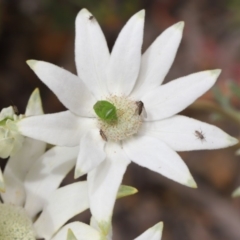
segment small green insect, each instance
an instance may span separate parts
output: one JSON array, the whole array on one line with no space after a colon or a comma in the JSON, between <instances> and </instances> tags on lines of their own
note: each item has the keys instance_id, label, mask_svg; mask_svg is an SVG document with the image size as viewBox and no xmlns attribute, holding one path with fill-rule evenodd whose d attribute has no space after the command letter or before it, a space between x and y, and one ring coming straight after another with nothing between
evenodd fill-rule
<instances>
[{"instance_id":1,"label":"small green insect","mask_svg":"<svg viewBox=\"0 0 240 240\"><path fill-rule=\"evenodd\" d=\"M107 101L98 101L93 107L95 112L100 119L109 123L114 123L118 120L117 115L117 111L115 106L111 103Z\"/></svg>"}]
</instances>

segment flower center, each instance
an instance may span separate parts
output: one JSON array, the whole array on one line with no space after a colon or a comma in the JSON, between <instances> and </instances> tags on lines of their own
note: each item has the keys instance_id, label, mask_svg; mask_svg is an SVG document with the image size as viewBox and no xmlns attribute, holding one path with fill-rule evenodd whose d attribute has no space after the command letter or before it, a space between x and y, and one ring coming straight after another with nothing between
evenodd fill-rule
<instances>
[{"instance_id":1,"label":"flower center","mask_svg":"<svg viewBox=\"0 0 240 240\"><path fill-rule=\"evenodd\" d=\"M31 220L29 218L26 213L24 209L20 207L8 204L0 204L0 240L11 240L15 239L22 240L35 240L35 235L33 229Z\"/></svg>"},{"instance_id":2,"label":"flower center","mask_svg":"<svg viewBox=\"0 0 240 240\"><path fill-rule=\"evenodd\" d=\"M112 108L116 110L116 116L113 121L107 121L103 118L99 117L98 119L98 123L100 130L100 134L105 141L120 141L133 135L137 133L142 123L141 110L143 106L142 102L133 101L123 96L116 96L114 95L107 98L106 102L108 102L115 107ZM100 102L105 102L104 100Z\"/></svg>"}]
</instances>

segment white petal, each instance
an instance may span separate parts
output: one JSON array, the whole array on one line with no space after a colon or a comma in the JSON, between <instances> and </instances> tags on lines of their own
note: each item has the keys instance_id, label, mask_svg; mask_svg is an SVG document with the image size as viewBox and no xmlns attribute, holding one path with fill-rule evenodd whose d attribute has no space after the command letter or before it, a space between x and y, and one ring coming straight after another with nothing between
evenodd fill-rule
<instances>
[{"instance_id":1,"label":"white petal","mask_svg":"<svg viewBox=\"0 0 240 240\"><path fill-rule=\"evenodd\" d=\"M28 117L21 120L17 123L19 132L24 135L32 138L41 140L55 145L66 146L77 146L80 140L80 136L86 131L94 127L95 129L95 119L78 117L69 111L64 111L64 112L42 115L44 116L38 116Z\"/></svg>"},{"instance_id":2,"label":"white petal","mask_svg":"<svg viewBox=\"0 0 240 240\"><path fill-rule=\"evenodd\" d=\"M5 202L11 203L17 205L22 205L25 200L25 190L23 184L25 177L29 170L38 158L44 153L46 146L47 145L43 142L29 138L25 138L23 145L20 151L15 155L9 158L4 171L4 175L6 190L2 197Z\"/></svg>"},{"instance_id":3,"label":"white petal","mask_svg":"<svg viewBox=\"0 0 240 240\"><path fill-rule=\"evenodd\" d=\"M92 129L92 130L84 134L81 139L80 144L80 149L76 165L74 178L77 178L87 173L96 167L106 158L106 154L104 148L106 141L104 141L100 135L99 129Z\"/></svg>"},{"instance_id":4,"label":"white petal","mask_svg":"<svg viewBox=\"0 0 240 240\"><path fill-rule=\"evenodd\" d=\"M95 229L84 223L78 222L73 222L64 226L51 240L66 240L67 233L70 228L76 237L77 239L78 240L103 240L103 239L99 232L95 230Z\"/></svg>"},{"instance_id":5,"label":"white petal","mask_svg":"<svg viewBox=\"0 0 240 240\"><path fill-rule=\"evenodd\" d=\"M13 150L15 139L13 137L9 137L7 138L1 139L0 142L0 158L6 158L10 156Z\"/></svg>"},{"instance_id":6,"label":"white petal","mask_svg":"<svg viewBox=\"0 0 240 240\"><path fill-rule=\"evenodd\" d=\"M37 87L33 92L30 97L26 108L25 115L28 116L41 115L43 114L42 103L39 90Z\"/></svg>"},{"instance_id":7,"label":"white petal","mask_svg":"<svg viewBox=\"0 0 240 240\"><path fill-rule=\"evenodd\" d=\"M232 197L239 197L240 195L240 187L239 187L236 189L235 190L232 194Z\"/></svg>"},{"instance_id":8,"label":"white petal","mask_svg":"<svg viewBox=\"0 0 240 240\"><path fill-rule=\"evenodd\" d=\"M182 37L183 28L184 26L184 22L180 22L170 27L161 34L153 43L142 56L142 60L141 65L139 76L131 96L137 99L139 99L147 92L153 89L158 86L162 83L170 68L173 62L178 48Z\"/></svg>"},{"instance_id":9,"label":"white petal","mask_svg":"<svg viewBox=\"0 0 240 240\"><path fill-rule=\"evenodd\" d=\"M195 101L195 100L212 87L220 73L220 70L214 70L210 71L205 71L189 75L175 80L168 83L164 85L160 86L146 94L141 100L144 104L147 114L147 121L151 121L163 119L172 116L186 108L189 105Z\"/></svg>"},{"instance_id":10,"label":"white petal","mask_svg":"<svg viewBox=\"0 0 240 240\"><path fill-rule=\"evenodd\" d=\"M141 60L141 50L143 38L143 30L145 13L144 9L131 17L120 33L116 41L112 51L107 72L108 82L108 87L109 91L113 94L128 95L132 90L135 84L139 72Z\"/></svg>"},{"instance_id":11,"label":"white petal","mask_svg":"<svg viewBox=\"0 0 240 240\"><path fill-rule=\"evenodd\" d=\"M7 203L19 206L23 206L26 198L25 189L22 181L21 181L15 176L15 172L11 171L11 169L10 168L7 172L7 174L4 174L5 188L5 192L3 193L1 193L1 197L4 203Z\"/></svg>"},{"instance_id":12,"label":"white petal","mask_svg":"<svg viewBox=\"0 0 240 240\"><path fill-rule=\"evenodd\" d=\"M123 143L124 150L130 159L141 166L146 167L153 171L157 172L168 178L187 186L195 188L196 184L193 179L186 165L179 155L164 143L155 138L150 137L146 136L140 137L135 137L128 140Z\"/></svg>"},{"instance_id":13,"label":"white petal","mask_svg":"<svg viewBox=\"0 0 240 240\"><path fill-rule=\"evenodd\" d=\"M99 25L97 21L89 11L83 8L79 13L76 19L76 28L75 51L75 58L78 75L83 81L88 88L93 94L97 99L100 99L108 93L107 87L106 76L106 72L105 70L108 64L109 58L109 52L106 40Z\"/></svg>"},{"instance_id":14,"label":"white petal","mask_svg":"<svg viewBox=\"0 0 240 240\"><path fill-rule=\"evenodd\" d=\"M13 106L9 106L11 107L3 108L0 112L0 121L1 121L7 118L13 119L15 114L15 112Z\"/></svg>"},{"instance_id":15,"label":"white petal","mask_svg":"<svg viewBox=\"0 0 240 240\"><path fill-rule=\"evenodd\" d=\"M47 201L52 192L57 189L62 181L70 170L74 167L79 150L79 147L54 147L48 151L37 160L27 175L24 183L27 195L26 199L25 208L29 215L29 216L33 217L40 211L41 211L44 205Z\"/></svg>"},{"instance_id":16,"label":"white petal","mask_svg":"<svg viewBox=\"0 0 240 240\"><path fill-rule=\"evenodd\" d=\"M107 158L99 166L89 173L87 178L88 184L89 193L90 207L93 217L95 218L103 232L106 236L110 228L112 213L118 190L122 181L123 176L126 170L127 166L130 162L126 154L122 151L121 146L117 143L107 143L106 148Z\"/></svg>"},{"instance_id":17,"label":"white petal","mask_svg":"<svg viewBox=\"0 0 240 240\"><path fill-rule=\"evenodd\" d=\"M184 116L177 115L170 118L159 121L143 122L142 126L138 134L147 135L155 137L164 142L169 146L176 151L187 151L192 150L211 149L215 149L227 147L237 144L238 140L232 137L215 126Z\"/></svg>"},{"instance_id":18,"label":"white petal","mask_svg":"<svg viewBox=\"0 0 240 240\"><path fill-rule=\"evenodd\" d=\"M5 192L5 184L2 172L1 167L0 169L0 192Z\"/></svg>"},{"instance_id":19,"label":"white petal","mask_svg":"<svg viewBox=\"0 0 240 240\"><path fill-rule=\"evenodd\" d=\"M161 240L162 237L163 223L161 222L157 224L150 228L138 237L133 240Z\"/></svg>"},{"instance_id":20,"label":"white petal","mask_svg":"<svg viewBox=\"0 0 240 240\"><path fill-rule=\"evenodd\" d=\"M83 82L76 76L64 69L47 62L32 60L28 60L27 63L39 78L43 82L55 93L58 98L63 104L63 105L74 113L80 116L87 117L94 116L93 106L96 101Z\"/></svg>"},{"instance_id":21,"label":"white petal","mask_svg":"<svg viewBox=\"0 0 240 240\"><path fill-rule=\"evenodd\" d=\"M15 155L9 158L5 168L4 175L5 175L10 168L14 173L14 174L19 180L23 181L30 168L32 167L35 162L45 151L46 147L46 143L41 141L36 140L26 137L24 141L23 145L20 151Z\"/></svg>"},{"instance_id":22,"label":"white petal","mask_svg":"<svg viewBox=\"0 0 240 240\"><path fill-rule=\"evenodd\" d=\"M48 239L55 233L71 218L87 209L89 207L89 203L87 193L87 184L85 180L84 182L80 182L74 183L58 189L48 198L48 202L45 206L42 212L37 220L34 224L34 228L39 238L44 238ZM67 234L64 238L66 239Z\"/></svg>"},{"instance_id":23,"label":"white petal","mask_svg":"<svg viewBox=\"0 0 240 240\"><path fill-rule=\"evenodd\" d=\"M90 220L90 226L97 230L99 232L101 232L101 228L100 230L98 223L94 217L92 216ZM113 238L112 224L110 224L110 229L108 234L107 235L106 237L104 234L101 234L105 237L104 240L112 240Z\"/></svg>"}]
</instances>

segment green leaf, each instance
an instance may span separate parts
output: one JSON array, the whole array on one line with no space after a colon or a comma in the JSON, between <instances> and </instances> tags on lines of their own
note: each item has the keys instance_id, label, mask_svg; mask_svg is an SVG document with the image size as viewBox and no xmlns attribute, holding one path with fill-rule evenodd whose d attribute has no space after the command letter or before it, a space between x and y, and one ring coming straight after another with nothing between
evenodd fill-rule
<instances>
[{"instance_id":1,"label":"green leaf","mask_svg":"<svg viewBox=\"0 0 240 240\"><path fill-rule=\"evenodd\" d=\"M98 117L104 121L105 121L109 123L114 123L116 122L118 118L117 119L116 107L111 103L107 101L99 101L93 106L94 110Z\"/></svg>"},{"instance_id":2,"label":"green leaf","mask_svg":"<svg viewBox=\"0 0 240 240\"><path fill-rule=\"evenodd\" d=\"M220 89L220 88L216 86L214 87L213 87L212 91L215 98L220 104L223 108L229 108L231 106L230 103L230 99L229 97L224 95Z\"/></svg>"},{"instance_id":3,"label":"green leaf","mask_svg":"<svg viewBox=\"0 0 240 240\"><path fill-rule=\"evenodd\" d=\"M71 229L68 229L67 238L67 240L77 240L77 239Z\"/></svg>"},{"instance_id":4,"label":"green leaf","mask_svg":"<svg viewBox=\"0 0 240 240\"><path fill-rule=\"evenodd\" d=\"M232 92L236 97L240 98L240 89L239 85L232 81L228 83L229 89L231 90L231 94Z\"/></svg>"}]
</instances>

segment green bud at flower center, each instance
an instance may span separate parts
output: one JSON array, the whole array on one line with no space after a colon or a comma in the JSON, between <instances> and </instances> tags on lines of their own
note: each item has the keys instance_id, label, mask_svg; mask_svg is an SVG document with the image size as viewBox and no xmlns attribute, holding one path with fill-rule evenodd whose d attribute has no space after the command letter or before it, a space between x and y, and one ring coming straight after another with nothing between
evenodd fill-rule
<instances>
[{"instance_id":1,"label":"green bud at flower center","mask_svg":"<svg viewBox=\"0 0 240 240\"><path fill-rule=\"evenodd\" d=\"M24 209L20 207L8 204L0 204L0 240L11 240L15 239L20 240L35 240L35 235L33 230L32 223L30 219L27 215Z\"/></svg>"}]
</instances>

